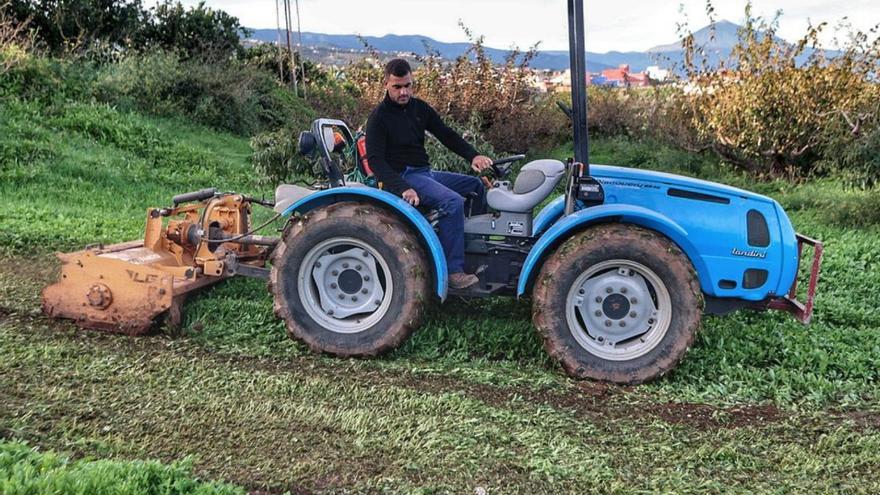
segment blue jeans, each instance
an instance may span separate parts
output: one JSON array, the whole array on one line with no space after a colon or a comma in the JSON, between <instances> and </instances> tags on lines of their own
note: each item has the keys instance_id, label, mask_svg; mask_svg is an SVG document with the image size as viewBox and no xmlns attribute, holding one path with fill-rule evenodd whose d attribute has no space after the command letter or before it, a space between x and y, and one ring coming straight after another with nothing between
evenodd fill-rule
<instances>
[{"instance_id":1,"label":"blue jeans","mask_svg":"<svg viewBox=\"0 0 880 495\"><path fill-rule=\"evenodd\" d=\"M441 171L433 171L428 167L407 167L402 175L419 196L419 205L442 211L438 224L439 229L438 236L445 254L449 274L463 272L464 264L464 196L470 193L477 193L472 209L474 215L486 212L486 191L480 179L473 176Z\"/></svg>"}]
</instances>

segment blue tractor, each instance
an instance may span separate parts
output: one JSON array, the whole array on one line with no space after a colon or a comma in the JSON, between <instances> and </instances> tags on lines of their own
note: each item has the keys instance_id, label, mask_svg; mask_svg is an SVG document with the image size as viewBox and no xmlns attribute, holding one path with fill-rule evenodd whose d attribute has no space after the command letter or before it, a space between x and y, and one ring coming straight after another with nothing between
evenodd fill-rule
<instances>
[{"instance_id":1,"label":"blue tractor","mask_svg":"<svg viewBox=\"0 0 880 495\"><path fill-rule=\"evenodd\" d=\"M494 162L495 180L486 197L492 212L466 218L466 272L478 274L479 284L463 291L449 292L445 259L431 220L443 212L423 212L387 191L344 179L337 154L340 135L351 150L355 138L343 121L319 118L301 138L301 150L320 159L326 180L319 190L286 184L276 190L275 212L292 217L274 254L270 281L276 315L285 321L290 335L316 351L342 356L373 356L397 347L420 324L425 306L434 298L444 301L451 295L470 297L501 295L532 298L534 323L548 351L571 376L629 384L652 380L673 368L693 343L704 313L719 314L742 308L788 310L805 324L810 320L821 254L821 243L796 234L782 206L768 197L720 184L659 172L590 164L587 157L586 101L584 61L582 0L569 0L574 141L574 157L566 163L548 158L525 163L512 184L505 179L512 163L525 157L517 155ZM814 245L814 255L805 305L794 298L802 245ZM565 192L536 211L561 186Z\"/></svg>"},{"instance_id":2,"label":"blue tractor","mask_svg":"<svg viewBox=\"0 0 880 495\"><path fill-rule=\"evenodd\" d=\"M572 83L574 155L568 162L542 158L523 165L512 184L506 180L511 164L524 158L518 155L494 162L494 181L486 196L492 213L468 216L465 223L465 270L478 276L480 283L462 291L449 292L445 257L434 228L440 211L422 211L366 181L345 180L340 149L359 150L354 135L342 120L318 119L300 137L300 149L320 161L324 179L315 187L280 185L274 203L210 189L174 196L171 207L148 209L145 239L61 255L62 279L43 291L43 309L49 316L73 319L81 326L138 335L149 330L158 315L167 315L172 323L179 322L186 294L234 275L269 278L276 316L284 320L289 334L315 351L341 356L374 356L399 346L420 324L427 305L438 299L500 295L531 298L533 321L549 354L559 361L570 376L630 384L651 380L672 369L693 343L704 313L719 314L742 308L785 310L806 324L811 318L823 244L796 234L787 215L775 200L740 189L665 173L590 164L588 157L582 0L569 0ZM250 212L253 203L272 208L287 219L280 239L254 235L263 225L251 229ZM795 298L803 245L814 246L805 304ZM354 156L355 166L363 168L362 156Z\"/></svg>"}]
</instances>

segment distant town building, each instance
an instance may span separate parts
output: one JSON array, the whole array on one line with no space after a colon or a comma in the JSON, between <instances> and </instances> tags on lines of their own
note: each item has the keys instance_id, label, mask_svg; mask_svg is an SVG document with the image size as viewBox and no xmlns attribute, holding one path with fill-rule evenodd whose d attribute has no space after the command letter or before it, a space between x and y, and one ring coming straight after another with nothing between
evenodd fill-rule
<instances>
[{"instance_id":1,"label":"distant town building","mask_svg":"<svg viewBox=\"0 0 880 495\"><path fill-rule=\"evenodd\" d=\"M664 82L670 80L671 72L667 69L662 69L658 66L648 66L645 71L652 81Z\"/></svg>"},{"instance_id":2,"label":"distant town building","mask_svg":"<svg viewBox=\"0 0 880 495\"><path fill-rule=\"evenodd\" d=\"M637 73L631 72L629 64L622 64L616 68L603 70L601 74L604 79L602 85L624 87L644 87L651 85L651 78L645 72ZM597 80L594 84L600 84Z\"/></svg>"}]
</instances>

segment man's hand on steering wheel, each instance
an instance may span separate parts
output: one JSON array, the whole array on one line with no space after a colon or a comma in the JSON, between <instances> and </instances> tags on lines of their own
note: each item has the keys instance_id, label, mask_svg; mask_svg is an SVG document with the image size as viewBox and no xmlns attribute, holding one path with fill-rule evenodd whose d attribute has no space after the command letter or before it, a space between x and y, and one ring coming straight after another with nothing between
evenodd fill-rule
<instances>
[{"instance_id":1,"label":"man's hand on steering wheel","mask_svg":"<svg viewBox=\"0 0 880 495\"><path fill-rule=\"evenodd\" d=\"M490 168L493 162L491 158L481 155L477 155L472 161L472 168L476 173L481 173L485 170Z\"/></svg>"}]
</instances>

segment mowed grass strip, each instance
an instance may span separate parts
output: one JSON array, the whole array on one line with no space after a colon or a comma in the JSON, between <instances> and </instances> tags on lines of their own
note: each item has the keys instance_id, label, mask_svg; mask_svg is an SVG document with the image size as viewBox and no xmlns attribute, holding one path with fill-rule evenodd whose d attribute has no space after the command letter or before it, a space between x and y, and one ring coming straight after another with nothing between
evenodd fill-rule
<instances>
[{"instance_id":1,"label":"mowed grass strip","mask_svg":"<svg viewBox=\"0 0 880 495\"><path fill-rule=\"evenodd\" d=\"M868 493L880 490L880 481L873 468L880 460L880 434L874 425L843 416L787 413L737 426L722 419L733 412L718 410L719 422L693 422L644 413L660 406L623 393L584 398L594 409L590 414L560 399L508 388L475 390L467 381L438 384L417 374L371 370L360 361L328 360L336 367L303 359L291 362L210 354L187 342L153 338L135 339L51 328L42 320L7 316L0 327L0 388L7 399L0 416L4 435L28 440L55 449L111 458L157 458L169 462L192 454L199 477L229 481L251 488L365 491L383 489L405 492L428 488L460 493L479 486L509 494L569 491L647 491L760 490L830 491L841 488Z\"/></svg>"}]
</instances>

